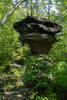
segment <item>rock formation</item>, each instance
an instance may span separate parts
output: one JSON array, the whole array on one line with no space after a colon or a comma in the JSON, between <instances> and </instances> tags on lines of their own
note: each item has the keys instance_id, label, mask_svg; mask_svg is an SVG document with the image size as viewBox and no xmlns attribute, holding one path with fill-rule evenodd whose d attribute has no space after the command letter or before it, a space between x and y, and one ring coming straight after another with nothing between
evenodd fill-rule
<instances>
[{"instance_id":1,"label":"rock formation","mask_svg":"<svg viewBox=\"0 0 67 100\"><path fill-rule=\"evenodd\" d=\"M14 28L15 28L18 33L19 31L20 37L20 39L23 44L25 43L29 44L30 48L31 48L31 52L34 54L42 54L43 53L48 54L50 49L55 42L57 41L56 38L55 34L61 32L62 27L61 26L56 24L56 23L50 21L50 20L43 18L38 18L29 16L27 17L23 20L19 22L14 23Z\"/></svg>"}]
</instances>

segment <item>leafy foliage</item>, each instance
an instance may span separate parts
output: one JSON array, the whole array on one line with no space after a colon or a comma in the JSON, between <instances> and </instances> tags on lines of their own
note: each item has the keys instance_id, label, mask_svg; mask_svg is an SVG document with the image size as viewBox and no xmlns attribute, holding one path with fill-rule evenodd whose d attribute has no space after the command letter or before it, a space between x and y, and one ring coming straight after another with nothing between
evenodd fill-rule
<instances>
[{"instance_id":1,"label":"leafy foliage","mask_svg":"<svg viewBox=\"0 0 67 100\"><path fill-rule=\"evenodd\" d=\"M8 90L9 91L13 90L17 88L25 86L25 88L29 88L29 98L32 100L66 100L67 96L67 9L67 1L65 0L30 0L26 2L25 2L20 6L16 10L13 14L9 17L4 25L0 27L0 95L2 95L1 93ZM44 55L37 56L33 56L30 51L30 49L26 43L24 47L22 47L20 42L18 38L20 38L19 37L18 33L14 30L13 25L16 21L19 21L29 15L31 15L39 17L43 17L48 18L55 22L56 22L61 25L62 25L63 29L61 34L60 32L58 35L56 35L58 42L55 44L53 46L50 52L47 56L43 54ZM12 6L14 3L18 1L19 0L15 0L15 2L12 1L14 0L4 0L6 1L1 0L0 5L0 22L1 22L7 12ZM13 63L17 63L15 65L11 67L11 63L12 65ZM24 65L20 63L20 62L24 61ZM18 63L19 61L19 63L21 67L19 67ZM2 99L2 96L0 96L0 99Z\"/></svg>"}]
</instances>

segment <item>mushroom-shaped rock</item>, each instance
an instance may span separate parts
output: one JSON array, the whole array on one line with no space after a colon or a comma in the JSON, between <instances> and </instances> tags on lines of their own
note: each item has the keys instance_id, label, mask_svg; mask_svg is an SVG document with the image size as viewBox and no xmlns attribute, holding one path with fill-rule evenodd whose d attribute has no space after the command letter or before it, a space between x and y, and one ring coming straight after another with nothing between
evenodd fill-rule
<instances>
[{"instance_id":1,"label":"mushroom-shaped rock","mask_svg":"<svg viewBox=\"0 0 67 100\"><path fill-rule=\"evenodd\" d=\"M44 53L47 54L52 46L52 44L53 44L57 41L55 35L57 33L61 32L62 27L61 26L56 24L57 23L52 22L47 19L43 18L38 18L29 16L27 17L23 20L19 22L14 23L14 27L16 30L16 31L20 33L20 39L23 44L25 43L29 44L29 45L31 49L32 53L36 54L40 54Z\"/></svg>"}]
</instances>

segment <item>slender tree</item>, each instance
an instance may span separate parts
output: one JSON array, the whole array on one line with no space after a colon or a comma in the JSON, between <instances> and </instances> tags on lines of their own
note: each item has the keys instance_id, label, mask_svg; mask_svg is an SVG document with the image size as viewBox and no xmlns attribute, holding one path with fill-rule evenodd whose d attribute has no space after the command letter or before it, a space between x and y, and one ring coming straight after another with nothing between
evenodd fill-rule
<instances>
[{"instance_id":1,"label":"slender tree","mask_svg":"<svg viewBox=\"0 0 67 100\"><path fill-rule=\"evenodd\" d=\"M31 16L33 16L33 7L32 6L33 0L31 0L30 3L30 4Z\"/></svg>"},{"instance_id":2,"label":"slender tree","mask_svg":"<svg viewBox=\"0 0 67 100\"><path fill-rule=\"evenodd\" d=\"M17 8L18 7L24 2L27 0L21 0L14 5L12 7L7 13L4 17L2 21L1 20L0 25L1 27L3 23L4 24L7 19Z\"/></svg>"}]
</instances>

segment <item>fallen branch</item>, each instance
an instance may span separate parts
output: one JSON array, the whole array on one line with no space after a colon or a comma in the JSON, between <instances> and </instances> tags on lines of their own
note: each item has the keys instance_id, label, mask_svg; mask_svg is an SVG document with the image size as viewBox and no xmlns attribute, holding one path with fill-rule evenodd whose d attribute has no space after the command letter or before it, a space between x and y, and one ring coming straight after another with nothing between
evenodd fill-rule
<instances>
[{"instance_id":1,"label":"fallen branch","mask_svg":"<svg viewBox=\"0 0 67 100\"><path fill-rule=\"evenodd\" d=\"M17 8L24 2L27 0L21 0L14 5L12 7L7 13L3 19L0 23L0 27L1 26L5 23L7 19L16 9Z\"/></svg>"},{"instance_id":2,"label":"fallen branch","mask_svg":"<svg viewBox=\"0 0 67 100\"><path fill-rule=\"evenodd\" d=\"M25 66L15 63L11 64L10 63L10 68L14 67L23 68Z\"/></svg>"}]
</instances>

